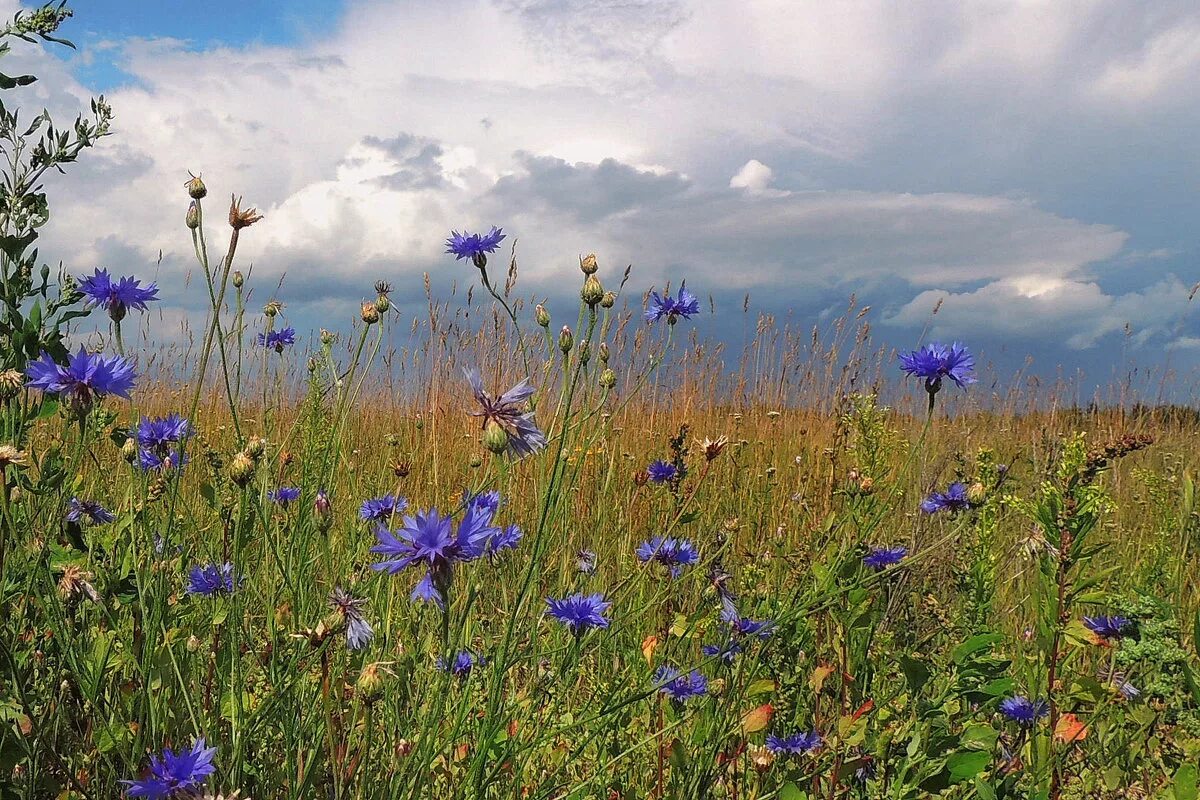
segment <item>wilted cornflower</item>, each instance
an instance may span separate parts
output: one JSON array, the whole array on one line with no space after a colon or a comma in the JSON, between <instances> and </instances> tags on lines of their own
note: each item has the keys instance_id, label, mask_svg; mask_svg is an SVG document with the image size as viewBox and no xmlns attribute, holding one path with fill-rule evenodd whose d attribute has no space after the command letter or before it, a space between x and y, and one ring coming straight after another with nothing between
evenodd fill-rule
<instances>
[{"instance_id":1,"label":"wilted cornflower","mask_svg":"<svg viewBox=\"0 0 1200 800\"><path fill-rule=\"evenodd\" d=\"M732 596L724 593L721 597L722 606L721 619L728 626L735 637L745 637L768 638L773 633L774 623L768 620L755 620L742 616L734 604Z\"/></svg>"},{"instance_id":2,"label":"wilted cornflower","mask_svg":"<svg viewBox=\"0 0 1200 800\"><path fill-rule=\"evenodd\" d=\"M970 502L966 485L961 482L955 482L950 485L945 493L933 492L920 504L920 510L928 515L942 511L957 512L970 508Z\"/></svg>"},{"instance_id":3,"label":"wilted cornflower","mask_svg":"<svg viewBox=\"0 0 1200 800\"><path fill-rule=\"evenodd\" d=\"M1083 625L1103 640L1119 639L1128 634L1132 624L1130 619L1120 616L1083 616Z\"/></svg>"},{"instance_id":4,"label":"wilted cornflower","mask_svg":"<svg viewBox=\"0 0 1200 800\"><path fill-rule=\"evenodd\" d=\"M869 553L862 559L864 565L878 572L900 563L908 554L907 548L900 546L895 547L877 547L871 548Z\"/></svg>"},{"instance_id":5,"label":"wilted cornflower","mask_svg":"<svg viewBox=\"0 0 1200 800\"><path fill-rule=\"evenodd\" d=\"M485 659L465 650L457 653L452 662L448 664L445 658L439 656L436 662L437 668L442 671L447 672L456 677L462 678L467 677L476 666L481 666L485 663Z\"/></svg>"},{"instance_id":6,"label":"wilted cornflower","mask_svg":"<svg viewBox=\"0 0 1200 800\"><path fill-rule=\"evenodd\" d=\"M268 348L273 349L278 353L282 353L285 347L294 345L296 340L294 327L286 327L281 329L258 334L257 340L259 345Z\"/></svg>"},{"instance_id":7,"label":"wilted cornflower","mask_svg":"<svg viewBox=\"0 0 1200 800\"><path fill-rule=\"evenodd\" d=\"M576 558L576 568L579 573L589 576L595 574L597 563L597 557L595 552L585 549L577 551Z\"/></svg>"},{"instance_id":8,"label":"wilted cornflower","mask_svg":"<svg viewBox=\"0 0 1200 800\"><path fill-rule=\"evenodd\" d=\"M672 463L660 459L653 462L647 467L647 474L650 480L655 483L664 483L674 480L678 472L677 467Z\"/></svg>"},{"instance_id":9,"label":"wilted cornflower","mask_svg":"<svg viewBox=\"0 0 1200 800\"><path fill-rule=\"evenodd\" d=\"M799 755L816 751L822 746L823 740L820 734L816 730L809 732L801 732L784 736L769 733L766 738L766 745L769 750L777 755Z\"/></svg>"},{"instance_id":10,"label":"wilted cornflower","mask_svg":"<svg viewBox=\"0 0 1200 800\"><path fill-rule=\"evenodd\" d=\"M924 379L926 390L929 396L929 410L932 414L935 394L940 390L943 379L948 377L961 388L976 382L973 372L974 368L974 358L962 344L956 342L948 346L936 343L927 344L916 350L899 354L902 371L912 376Z\"/></svg>"},{"instance_id":11,"label":"wilted cornflower","mask_svg":"<svg viewBox=\"0 0 1200 800\"><path fill-rule=\"evenodd\" d=\"M470 414L483 419L483 428L487 428L489 423L493 423L500 428L507 437L505 451L512 459L518 459L534 453L546 446L547 442L545 435L537 426L534 413L525 411L528 401L535 391L526 378L498 398L494 398L484 389L481 376L478 370L467 368L464 372L472 388L473 393L482 410Z\"/></svg>"},{"instance_id":12,"label":"wilted cornflower","mask_svg":"<svg viewBox=\"0 0 1200 800\"><path fill-rule=\"evenodd\" d=\"M689 540L669 537L656 536L641 544L637 550L637 556L640 562L647 563L653 561L661 564L668 568L672 577L677 577L682 573L683 567L695 564L699 561L699 555L695 547Z\"/></svg>"},{"instance_id":13,"label":"wilted cornflower","mask_svg":"<svg viewBox=\"0 0 1200 800\"><path fill-rule=\"evenodd\" d=\"M449 587L453 563L475 560L487 553L489 542L500 530L490 525L490 512L468 505L454 533L451 518L441 516L437 510L418 511L416 515L403 517L403 526L394 533L380 523L375 530L378 542L370 551L392 558L371 565L374 570L385 570L393 575L411 566L426 566L426 574L413 591L412 598L443 604L445 590Z\"/></svg>"},{"instance_id":14,"label":"wilted cornflower","mask_svg":"<svg viewBox=\"0 0 1200 800\"><path fill-rule=\"evenodd\" d=\"M682 673L677 669L668 665L661 665L655 673L655 681L658 685L659 691L668 696L671 701L682 704L690 699L707 695L708 685L707 678L695 669L686 674Z\"/></svg>"},{"instance_id":15,"label":"wilted cornflower","mask_svg":"<svg viewBox=\"0 0 1200 800\"><path fill-rule=\"evenodd\" d=\"M227 594L232 593L235 587L235 578L232 564L227 562L222 565L212 564L195 566L190 569L187 592L192 594L210 597L220 594Z\"/></svg>"},{"instance_id":16,"label":"wilted cornflower","mask_svg":"<svg viewBox=\"0 0 1200 800\"><path fill-rule=\"evenodd\" d=\"M73 564L64 566L57 585L60 596L69 603L75 603L85 598L94 602L99 602L100 598L91 582L93 577L92 573L84 570L80 566Z\"/></svg>"},{"instance_id":17,"label":"wilted cornflower","mask_svg":"<svg viewBox=\"0 0 1200 800\"><path fill-rule=\"evenodd\" d=\"M156 284L152 283L145 287L141 286L140 281L130 276L114 281L105 269L97 269L93 275L83 279L78 286L79 291L88 297L88 305L105 308L111 318L118 322L124 318L129 308L143 311L147 309L147 302L156 300L158 292Z\"/></svg>"},{"instance_id":18,"label":"wilted cornflower","mask_svg":"<svg viewBox=\"0 0 1200 800\"><path fill-rule=\"evenodd\" d=\"M216 771L212 761L218 749L206 747L205 739L201 737L195 740L192 750L177 754L165 747L161 756L151 756L149 767L143 778L121 781L129 787L126 791L127 797L143 797L152 800L189 797L198 792L207 778Z\"/></svg>"},{"instance_id":19,"label":"wilted cornflower","mask_svg":"<svg viewBox=\"0 0 1200 800\"><path fill-rule=\"evenodd\" d=\"M90 409L94 398L112 394L128 399L135 380L133 366L121 356L107 356L87 353L81 346L65 367L58 365L49 354L43 351L39 359L27 364L27 386L39 389L47 393L60 395L75 413L84 414Z\"/></svg>"},{"instance_id":20,"label":"wilted cornflower","mask_svg":"<svg viewBox=\"0 0 1200 800\"><path fill-rule=\"evenodd\" d=\"M604 615L613 604L605 600L603 593L595 593L588 595L578 593L562 599L547 598L548 614L559 622L569 628L572 633L578 637L583 635L589 628L607 628L610 622Z\"/></svg>"},{"instance_id":21,"label":"wilted cornflower","mask_svg":"<svg viewBox=\"0 0 1200 800\"><path fill-rule=\"evenodd\" d=\"M1004 716L1022 727L1031 728L1040 719L1048 715L1049 711L1048 704L1043 700L1032 701L1025 697L1019 695L1006 698L1001 702L999 707Z\"/></svg>"},{"instance_id":22,"label":"wilted cornflower","mask_svg":"<svg viewBox=\"0 0 1200 800\"><path fill-rule=\"evenodd\" d=\"M686 290L685 286L681 284L676 297L672 298L669 293L660 296L657 291L652 291L647 310L644 314L645 320L649 323L655 322L665 317L669 325L674 325L680 316L689 320L693 314L699 314L699 303L698 298Z\"/></svg>"},{"instance_id":23,"label":"wilted cornflower","mask_svg":"<svg viewBox=\"0 0 1200 800\"><path fill-rule=\"evenodd\" d=\"M268 491L266 498L281 505L285 505L299 499L302 490L298 487L280 487L272 491Z\"/></svg>"},{"instance_id":24,"label":"wilted cornflower","mask_svg":"<svg viewBox=\"0 0 1200 800\"><path fill-rule=\"evenodd\" d=\"M66 521L74 523L89 522L93 524L103 524L112 522L117 518L98 502L93 500L81 500L75 496L68 501L67 508Z\"/></svg>"},{"instance_id":25,"label":"wilted cornflower","mask_svg":"<svg viewBox=\"0 0 1200 800\"><path fill-rule=\"evenodd\" d=\"M374 632L371 626L362 615L362 610L367 601L361 598L356 598L339 586L334 589L329 598L329 603L342 618L346 626L345 630L347 648L351 650L358 650L366 647L374 636Z\"/></svg>"},{"instance_id":26,"label":"wilted cornflower","mask_svg":"<svg viewBox=\"0 0 1200 800\"><path fill-rule=\"evenodd\" d=\"M456 255L456 260L469 259L479 268L483 269L486 265L486 255L495 251L505 236L500 228L493 226L490 232L486 234L470 234L466 232L461 233L452 230L445 243L447 247L446 253Z\"/></svg>"},{"instance_id":27,"label":"wilted cornflower","mask_svg":"<svg viewBox=\"0 0 1200 800\"><path fill-rule=\"evenodd\" d=\"M408 501L404 498L398 496L389 495L370 499L363 502L360 508L360 518L366 521L388 521L393 515L402 513L407 507Z\"/></svg>"}]
</instances>

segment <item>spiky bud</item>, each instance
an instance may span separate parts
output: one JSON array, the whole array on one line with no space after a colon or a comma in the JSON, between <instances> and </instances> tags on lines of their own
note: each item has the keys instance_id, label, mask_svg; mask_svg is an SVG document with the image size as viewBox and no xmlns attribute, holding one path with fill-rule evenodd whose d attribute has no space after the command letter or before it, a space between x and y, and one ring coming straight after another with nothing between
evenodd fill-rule
<instances>
[{"instance_id":1,"label":"spiky bud","mask_svg":"<svg viewBox=\"0 0 1200 800\"><path fill-rule=\"evenodd\" d=\"M582 286L580 294L581 300L590 307L593 307L602 301L605 293L600 281L593 275L589 275Z\"/></svg>"},{"instance_id":2,"label":"spiky bud","mask_svg":"<svg viewBox=\"0 0 1200 800\"><path fill-rule=\"evenodd\" d=\"M574 345L574 341L572 331L568 326L564 325L561 330L558 342L559 349L565 354L569 353Z\"/></svg>"},{"instance_id":3,"label":"spiky bud","mask_svg":"<svg viewBox=\"0 0 1200 800\"><path fill-rule=\"evenodd\" d=\"M230 225L235 231L240 230L254 224L263 218L255 208L246 209L244 210L240 208L241 198L234 198L231 194L231 204L228 219Z\"/></svg>"},{"instance_id":4,"label":"spiky bud","mask_svg":"<svg viewBox=\"0 0 1200 800\"><path fill-rule=\"evenodd\" d=\"M238 289L242 288L244 284L244 274L239 270L233 272L232 281L235 288Z\"/></svg>"},{"instance_id":5,"label":"spiky bud","mask_svg":"<svg viewBox=\"0 0 1200 800\"><path fill-rule=\"evenodd\" d=\"M276 300L271 300L264 305L264 314L269 318L275 318L282 308L282 304Z\"/></svg>"},{"instance_id":6,"label":"spiky bud","mask_svg":"<svg viewBox=\"0 0 1200 800\"><path fill-rule=\"evenodd\" d=\"M973 505L977 505L983 502L986 498L986 490L984 486L981 482L976 481L969 486L967 492L967 501Z\"/></svg>"},{"instance_id":7,"label":"spiky bud","mask_svg":"<svg viewBox=\"0 0 1200 800\"><path fill-rule=\"evenodd\" d=\"M364 302L361 307L361 318L367 325L371 325L379 321L380 317L380 312L375 303Z\"/></svg>"},{"instance_id":8,"label":"spiky bud","mask_svg":"<svg viewBox=\"0 0 1200 800\"><path fill-rule=\"evenodd\" d=\"M606 365L609 363L610 353L609 347L606 342L601 342L598 349L598 354L601 362Z\"/></svg>"},{"instance_id":9,"label":"spiky bud","mask_svg":"<svg viewBox=\"0 0 1200 800\"><path fill-rule=\"evenodd\" d=\"M229 469L229 474L232 481L240 487L246 486L253 477L255 469L255 461L245 452L239 452L232 460Z\"/></svg>"},{"instance_id":10,"label":"spiky bud","mask_svg":"<svg viewBox=\"0 0 1200 800\"><path fill-rule=\"evenodd\" d=\"M0 401L6 401L17 395L20 391L24 383L24 377L21 372L14 369L8 369L0 372Z\"/></svg>"},{"instance_id":11,"label":"spiky bud","mask_svg":"<svg viewBox=\"0 0 1200 800\"><path fill-rule=\"evenodd\" d=\"M373 702L382 693L383 681L378 663L371 663L364 666L355 684L355 689L360 698L367 703Z\"/></svg>"},{"instance_id":12,"label":"spiky bud","mask_svg":"<svg viewBox=\"0 0 1200 800\"><path fill-rule=\"evenodd\" d=\"M193 200L189 205L185 217L185 224L188 229L194 230L198 228L200 224L200 212L198 204Z\"/></svg>"},{"instance_id":13,"label":"spiky bud","mask_svg":"<svg viewBox=\"0 0 1200 800\"><path fill-rule=\"evenodd\" d=\"M581 363L585 365L590 361L591 351L589 342L585 341L580 343L578 350L578 357Z\"/></svg>"},{"instance_id":14,"label":"spiky bud","mask_svg":"<svg viewBox=\"0 0 1200 800\"><path fill-rule=\"evenodd\" d=\"M604 295L600 302L601 308L610 309L615 305L616 298L617 296L615 292L609 291L604 293Z\"/></svg>"},{"instance_id":15,"label":"spiky bud","mask_svg":"<svg viewBox=\"0 0 1200 800\"><path fill-rule=\"evenodd\" d=\"M185 184L189 196L194 200L203 199L207 194L207 190L205 185L200 176L191 175L190 179Z\"/></svg>"},{"instance_id":16,"label":"spiky bud","mask_svg":"<svg viewBox=\"0 0 1200 800\"><path fill-rule=\"evenodd\" d=\"M378 296L374 304L375 309L381 314L386 313L390 308L390 300L386 294L381 293Z\"/></svg>"},{"instance_id":17,"label":"spiky bud","mask_svg":"<svg viewBox=\"0 0 1200 800\"><path fill-rule=\"evenodd\" d=\"M267 442L259 436L251 436L247 441L243 451L252 459L257 460L262 457L265 452Z\"/></svg>"},{"instance_id":18,"label":"spiky bud","mask_svg":"<svg viewBox=\"0 0 1200 800\"><path fill-rule=\"evenodd\" d=\"M407 461L398 461L392 464L392 470L394 475L398 478L402 479L407 477L411 471L411 464Z\"/></svg>"},{"instance_id":19,"label":"spiky bud","mask_svg":"<svg viewBox=\"0 0 1200 800\"><path fill-rule=\"evenodd\" d=\"M551 316L545 307L541 304L537 304L535 308L535 320L538 325L544 328L548 328L551 322Z\"/></svg>"},{"instance_id":20,"label":"spiky bud","mask_svg":"<svg viewBox=\"0 0 1200 800\"><path fill-rule=\"evenodd\" d=\"M327 347L333 344L336 340L336 335L332 332L326 329L322 328L320 334L320 342L323 347Z\"/></svg>"},{"instance_id":21,"label":"spiky bud","mask_svg":"<svg viewBox=\"0 0 1200 800\"><path fill-rule=\"evenodd\" d=\"M136 440L131 437L126 439L121 449L122 459L131 464L137 460L138 454L138 449Z\"/></svg>"},{"instance_id":22,"label":"spiky bud","mask_svg":"<svg viewBox=\"0 0 1200 800\"><path fill-rule=\"evenodd\" d=\"M603 389L612 389L617 383L617 377L614 371L610 368L606 368L602 372L599 378L599 384Z\"/></svg>"},{"instance_id":23,"label":"spiky bud","mask_svg":"<svg viewBox=\"0 0 1200 800\"><path fill-rule=\"evenodd\" d=\"M580 269L585 275L592 276L598 269L598 262L594 253L581 258L580 263Z\"/></svg>"},{"instance_id":24,"label":"spiky bud","mask_svg":"<svg viewBox=\"0 0 1200 800\"><path fill-rule=\"evenodd\" d=\"M486 449L493 453L498 454L502 453L507 449L509 442L509 436L503 427L494 421L489 421L484 431L483 438L483 443Z\"/></svg>"}]
</instances>

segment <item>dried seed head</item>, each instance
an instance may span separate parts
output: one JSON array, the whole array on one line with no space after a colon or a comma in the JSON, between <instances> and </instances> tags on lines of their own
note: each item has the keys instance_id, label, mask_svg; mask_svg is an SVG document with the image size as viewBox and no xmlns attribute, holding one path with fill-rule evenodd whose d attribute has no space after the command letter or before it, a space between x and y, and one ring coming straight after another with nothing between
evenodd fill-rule
<instances>
[{"instance_id":1,"label":"dried seed head","mask_svg":"<svg viewBox=\"0 0 1200 800\"><path fill-rule=\"evenodd\" d=\"M361 318L367 325L371 325L379 321L380 317L380 312L375 303L363 302L361 308Z\"/></svg>"},{"instance_id":2,"label":"dried seed head","mask_svg":"<svg viewBox=\"0 0 1200 800\"><path fill-rule=\"evenodd\" d=\"M594 274L598 269L598 262L594 253L586 256L580 259L580 269L585 275L590 276Z\"/></svg>"},{"instance_id":3,"label":"dried seed head","mask_svg":"<svg viewBox=\"0 0 1200 800\"><path fill-rule=\"evenodd\" d=\"M24 383L24 377L21 372L14 369L8 369L0 372L0 401L6 401L16 395L21 389Z\"/></svg>"},{"instance_id":4,"label":"dried seed head","mask_svg":"<svg viewBox=\"0 0 1200 800\"><path fill-rule=\"evenodd\" d=\"M234 230L240 230L254 224L262 219L262 215L258 214L256 209L252 208L245 210L240 209L241 198L236 198L231 195L231 204L229 214L229 223Z\"/></svg>"},{"instance_id":5,"label":"dried seed head","mask_svg":"<svg viewBox=\"0 0 1200 800\"><path fill-rule=\"evenodd\" d=\"M240 452L232 459L229 469L229 474L232 481L240 487L246 486L252 478L255 470L255 463L251 456L244 452Z\"/></svg>"}]
</instances>

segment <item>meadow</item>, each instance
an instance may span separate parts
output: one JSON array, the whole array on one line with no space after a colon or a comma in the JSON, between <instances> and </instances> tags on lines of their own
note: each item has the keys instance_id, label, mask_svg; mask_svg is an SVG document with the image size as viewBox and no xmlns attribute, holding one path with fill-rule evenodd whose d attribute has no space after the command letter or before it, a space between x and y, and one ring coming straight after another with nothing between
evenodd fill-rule
<instances>
[{"instance_id":1,"label":"meadow","mask_svg":"<svg viewBox=\"0 0 1200 800\"><path fill-rule=\"evenodd\" d=\"M565 258L560 279L579 283L579 303L547 308L522 288L517 253L502 229L438 233L467 294L444 299L409 281L363 286L367 300L311 335L287 325L287 284L264 302L237 246L271 222L193 175L179 189L180 242L196 254L191 290L208 298L208 320L177 344L159 345L144 334L162 292L131 269L41 268L35 241L49 213L40 180L109 135L112 113L101 97L72 127L0 113L7 160L0 230L4 282L0 526L0 798L761 798L1198 798L1200 790L1200 591L1197 587L1196 411L1144 402L1127 382L1084 404L1071 386L993 373L962 344L919 341L899 352L873 343L870 311L851 299L842 317L797 329L745 308L746 346L734 353L704 332L712 313L691 286L651 287L601 255ZM16 18L6 36L57 42L58 5ZM425 296L425 314L405 318L396 299Z\"/></svg>"}]
</instances>

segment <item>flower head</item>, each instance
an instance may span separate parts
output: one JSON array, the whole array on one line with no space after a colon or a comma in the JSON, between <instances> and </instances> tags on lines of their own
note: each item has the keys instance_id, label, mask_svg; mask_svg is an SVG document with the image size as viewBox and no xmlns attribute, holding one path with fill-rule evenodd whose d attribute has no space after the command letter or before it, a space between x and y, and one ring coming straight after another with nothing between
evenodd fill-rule
<instances>
[{"instance_id":1,"label":"flower head","mask_svg":"<svg viewBox=\"0 0 1200 800\"><path fill-rule=\"evenodd\" d=\"M774 630L774 623L768 620L755 620L741 615L734 603L732 596L722 593L721 598L722 606L721 619L729 628L735 637L753 637L762 639L770 637Z\"/></svg>"},{"instance_id":2,"label":"flower head","mask_svg":"<svg viewBox=\"0 0 1200 800\"><path fill-rule=\"evenodd\" d=\"M1049 711L1048 706L1044 700L1038 700L1032 701L1026 697L1017 695L1004 699L1000 704L1000 711L1010 720L1025 728L1030 728L1040 719L1048 715Z\"/></svg>"},{"instance_id":3,"label":"flower head","mask_svg":"<svg viewBox=\"0 0 1200 800\"><path fill-rule=\"evenodd\" d=\"M438 669L451 674L456 677L463 678L469 675L474 667L484 665L485 659L469 651L464 650L457 653L449 663L444 657L439 657L436 662Z\"/></svg>"},{"instance_id":4,"label":"flower head","mask_svg":"<svg viewBox=\"0 0 1200 800\"><path fill-rule=\"evenodd\" d=\"M259 346L261 346L273 349L278 353L282 353L285 347L289 347L295 344L296 340L294 327L285 327L278 330L272 330L265 333L259 333L257 339Z\"/></svg>"},{"instance_id":5,"label":"flower head","mask_svg":"<svg viewBox=\"0 0 1200 800\"><path fill-rule=\"evenodd\" d=\"M896 547L879 547L871 548L870 552L863 558L864 565L878 572L900 563L908 555L907 548L900 546Z\"/></svg>"},{"instance_id":6,"label":"flower head","mask_svg":"<svg viewBox=\"0 0 1200 800\"><path fill-rule=\"evenodd\" d=\"M576 570L580 573L586 575L592 575L596 572L597 557L595 552L587 549L581 549L576 554Z\"/></svg>"},{"instance_id":7,"label":"flower head","mask_svg":"<svg viewBox=\"0 0 1200 800\"><path fill-rule=\"evenodd\" d=\"M374 636L374 632L371 626L363 617L362 610L366 603L366 599L356 598L339 586L334 589L329 598L329 604L342 618L345 624L346 643L349 650L358 650L366 647Z\"/></svg>"},{"instance_id":8,"label":"flower head","mask_svg":"<svg viewBox=\"0 0 1200 800\"><path fill-rule=\"evenodd\" d=\"M136 438L139 446L138 455L139 464L143 470L165 470L182 467L188 460L186 454L180 452L177 444L192 434L193 430L187 420L177 413L172 413L164 417L149 418L142 415L136 430Z\"/></svg>"},{"instance_id":9,"label":"flower head","mask_svg":"<svg viewBox=\"0 0 1200 800\"><path fill-rule=\"evenodd\" d=\"M298 487L280 487L267 493L268 499L281 505L285 505L299 499L302 490Z\"/></svg>"},{"instance_id":10,"label":"flower head","mask_svg":"<svg viewBox=\"0 0 1200 800\"><path fill-rule=\"evenodd\" d=\"M961 482L955 482L950 485L945 493L933 491L920 505L920 510L928 515L942 511L956 512L968 509L971 505L967 486Z\"/></svg>"},{"instance_id":11,"label":"flower head","mask_svg":"<svg viewBox=\"0 0 1200 800\"><path fill-rule=\"evenodd\" d=\"M526 378L498 398L494 398L484 389L480 373L473 369L464 369L465 374L471 386L475 398L481 407L480 411L472 412L472 416L482 417L484 429L492 422L507 435L506 451L510 458L519 459L542 449L548 443L545 434L538 428L532 411L526 411L527 402L534 393L534 389Z\"/></svg>"},{"instance_id":12,"label":"flower head","mask_svg":"<svg viewBox=\"0 0 1200 800\"><path fill-rule=\"evenodd\" d=\"M486 264L486 254L494 252L498 247L500 242L506 238L501 229L494 226L488 234L470 234L466 232L461 233L453 231L446 241L447 250L445 252L456 256L456 260L469 259L478 267L482 269Z\"/></svg>"},{"instance_id":13,"label":"flower head","mask_svg":"<svg viewBox=\"0 0 1200 800\"><path fill-rule=\"evenodd\" d=\"M663 665L655 672L655 681L660 691L675 703L683 703L690 699L707 695L708 685L707 679L697 669L685 674L668 665Z\"/></svg>"},{"instance_id":14,"label":"flower head","mask_svg":"<svg viewBox=\"0 0 1200 800\"><path fill-rule=\"evenodd\" d=\"M925 379L926 390L932 394L940 389L943 378L949 378L961 388L976 382L973 372L975 364L974 358L963 344L955 342L948 346L936 343L927 344L916 350L905 353L901 353L899 357L902 371L912 376Z\"/></svg>"},{"instance_id":15,"label":"flower head","mask_svg":"<svg viewBox=\"0 0 1200 800\"><path fill-rule=\"evenodd\" d=\"M154 282L143 288L138 280L129 275L114 281L105 269L97 269L93 275L83 279L79 285L79 291L86 295L91 306L105 308L112 319L118 322L124 318L129 308L143 311L147 309L146 303L157 299L158 289Z\"/></svg>"},{"instance_id":16,"label":"flower head","mask_svg":"<svg viewBox=\"0 0 1200 800\"><path fill-rule=\"evenodd\" d=\"M578 593L562 599L547 598L548 614L570 629L573 634L580 636L591 628L607 628L610 621L604 615L613 604L605 600L602 592L588 595Z\"/></svg>"},{"instance_id":17,"label":"flower head","mask_svg":"<svg viewBox=\"0 0 1200 800\"><path fill-rule=\"evenodd\" d=\"M683 567L695 564L699 561L699 555L695 547L689 540L670 537L655 536L638 547L637 554L638 559L644 563L657 562L667 567L673 577L678 577L682 572Z\"/></svg>"},{"instance_id":18,"label":"flower head","mask_svg":"<svg viewBox=\"0 0 1200 800\"><path fill-rule=\"evenodd\" d=\"M702 654L707 657L717 657L727 664L731 664L737 655L744 651L736 639L731 638L720 644L712 644L702 645L701 650Z\"/></svg>"},{"instance_id":19,"label":"flower head","mask_svg":"<svg viewBox=\"0 0 1200 800\"><path fill-rule=\"evenodd\" d=\"M73 523L89 522L93 524L103 524L112 522L117 518L98 502L93 500L82 500L73 496L68 502L66 520Z\"/></svg>"},{"instance_id":20,"label":"flower head","mask_svg":"<svg viewBox=\"0 0 1200 800\"><path fill-rule=\"evenodd\" d=\"M648 307L644 315L647 322L652 323L665 317L669 325L674 325L680 316L688 320L694 315L699 313L699 302L697 297L686 290L685 286L681 284L676 297L672 298L669 293L660 296L657 291L652 291Z\"/></svg>"},{"instance_id":21,"label":"flower head","mask_svg":"<svg viewBox=\"0 0 1200 800\"><path fill-rule=\"evenodd\" d=\"M1128 634L1133 622L1122 616L1083 616L1084 625L1103 640L1118 639Z\"/></svg>"},{"instance_id":22,"label":"flower head","mask_svg":"<svg viewBox=\"0 0 1200 800\"><path fill-rule=\"evenodd\" d=\"M70 357L65 367L55 363L51 356L43 351L39 359L28 363L27 370L27 386L62 396L77 411L82 413L90 409L93 399L111 394L128 399L135 380L133 366L121 356L107 356L87 353L81 346L76 354Z\"/></svg>"},{"instance_id":23,"label":"flower head","mask_svg":"<svg viewBox=\"0 0 1200 800\"><path fill-rule=\"evenodd\" d=\"M653 461L647 468L647 474L650 480L655 483L665 483L674 480L678 474L678 469L675 464L661 460Z\"/></svg>"},{"instance_id":24,"label":"flower head","mask_svg":"<svg viewBox=\"0 0 1200 800\"><path fill-rule=\"evenodd\" d=\"M195 566L190 570L187 590L189 594L211 597L220 594L227 594L232 593L235 587L235 578L232 564L227 562L222 565L212 564Z\"/></svg>"},{"instance_id":25,"label":"flower head","mask_svg":"<svg viewBox=\"0 0 1200 800\"><path fill-rule=\"evenodd\" d=\"M798 755L812 752L820 748L823 743L821 735L816 731L802 732L784 736L769 733L766 739L766 745L769 750L777 755Z\"/></svg>"},{"instance_id":26,"label":"flower head","mask_svg":"<svg viewBox=\"0 0 1200 800\"><path fill-rule=\"evenodd\" d=\"M186 793L197 793L207 777L216 771L212 763L217 748L207 748L203 737L197 738L191 750L177 754L165 747L161 756L151 756L149 768L141 779L121 781L128 786L127 796L147 798L151 800L186 796Z\"/></svg>"},{"instance_id":27,"label":"flower head","mask_svg":"<svg viewBox=\"0 0 1200 800\"><path fill-rule=\"evenodd\" d=\"M363 502L360 508L360 518L366 521L375 521L382 522L391 519L393 515L400 514L407 508L408 502L405 498L392 495L369 499Z\"/></svg>"}]
</instances>

